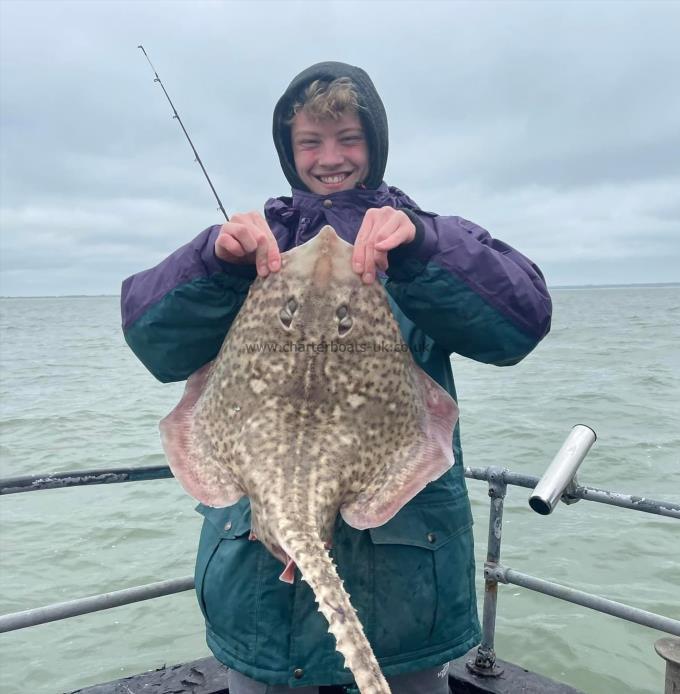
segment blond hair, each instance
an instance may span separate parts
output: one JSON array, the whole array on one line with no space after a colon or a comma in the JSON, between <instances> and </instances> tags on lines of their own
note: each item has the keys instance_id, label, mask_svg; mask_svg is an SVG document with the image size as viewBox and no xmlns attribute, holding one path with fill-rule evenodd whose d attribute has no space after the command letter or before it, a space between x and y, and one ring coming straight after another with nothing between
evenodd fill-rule
<instances>
[{"instance_id":1,"label":"blond hair","mask_svg":"<svg viewBox=\"0 0 680 694\"><path fill-rule=\"evenodd\" d=\"M360 108L357 91L352 81L346 77L340 77L330 82L319 80L315 80L308 85L302 94L301 99L293 104L290 115L286 122L290 126L297 113L303 110L312 120L337 120L346 113L358 112Z\"/></svg>"}]
</instances>

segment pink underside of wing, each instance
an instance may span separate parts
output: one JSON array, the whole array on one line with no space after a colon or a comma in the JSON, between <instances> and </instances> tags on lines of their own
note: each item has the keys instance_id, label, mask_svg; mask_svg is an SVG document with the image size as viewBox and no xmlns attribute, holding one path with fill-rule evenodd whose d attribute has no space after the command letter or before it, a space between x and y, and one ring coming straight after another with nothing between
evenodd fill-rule
<instances>
[{"instance_id":1,"label":"pink underside of wing","mask_svg":"<svg viewBox=\"0 0 680 694\"><path fill-rule=\"evenodd\" d=\"M393 467L388 473L385 484L373 498L365 499L360 498L355 502L341 508L341 515L346 522L353 527L361 530L382 525L392 518L406 504L430 482L437 479L455 463L452 448L453 431L458 417L458 408L452 397L422 370L418 369L419 388L423 394L422 401L426 404L422 414L421 425L422 437L412 458L404 460L404 456L394 462ZM394 486L397 475L404 467L408 467L410 472L405 482L398 487ZM412 442L404 442L407 447Z\"/></svg>"},{"instance_id":2,"label":"pink underside of wing","mask_svg":"<svg viewBox=\"0 0 680 694\"><path fill-rule=\"evenodd\" d=\"M198 459L195 453L192 441L191 432L195 405L204 389L211 363L204 366L189 377L181 400L171 413L160 422L161 442L173 475L190 495L202 503L212 507L222 507L231 505L244 495L234 486L212 484L203 479L201 473L205 468L205 462Z\"/></svg>"},{"instance_id":3,"label":"pink underside of wing","mask_svg":"<svg viewBox=\"0 0 680 694\"><path fill-rule=\"evenodd\" d=\"M294 582L295 574L295 562L291 559L289 559L286 565L284 570L279 577L281 581L292 584Z\"/></svg>"}]
</instances>

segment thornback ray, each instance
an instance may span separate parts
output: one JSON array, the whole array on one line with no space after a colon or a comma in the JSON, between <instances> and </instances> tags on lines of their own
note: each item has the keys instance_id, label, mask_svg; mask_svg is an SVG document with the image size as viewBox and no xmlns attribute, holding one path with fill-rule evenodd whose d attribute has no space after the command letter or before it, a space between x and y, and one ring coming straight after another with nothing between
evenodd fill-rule
<instances>
[{"instance_id":1,"label":"thornback ray","mask_svg":"<svg viewBox=\"0 0 680 694\"><path fill-rule=\"evenodd\" d=\"M362 529L383 525L431 481L441 476L453 463L452 437L459 410L450 395L415 364L392 313L381 283L363 284L351 266L352 246L339 238L331 226L325 226L313 240L282 254L282 270L255 281L216 358L190 377L179 405L161 422L161 437L171 470L189 494L210 507L229 506L245 495L251 500L252 535L285 564L280 579L292 582L296 565L314 593L320 609L362 694L386 694L390 691L328 552L338 512L350 526Z\"/></svg>"}]
</instances>

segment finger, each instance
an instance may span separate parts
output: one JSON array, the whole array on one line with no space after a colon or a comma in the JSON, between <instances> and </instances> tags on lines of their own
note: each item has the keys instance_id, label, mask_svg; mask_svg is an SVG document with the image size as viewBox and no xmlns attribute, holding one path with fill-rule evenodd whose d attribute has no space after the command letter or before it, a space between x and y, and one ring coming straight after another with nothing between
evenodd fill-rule
<instances>
[{"instance_id":1,"label":"finger","mask_svg":"<svg viewBox=\"0 0 680 694\"><path fill-rule=\"evenodd\" d=\"M390 250L404 242L408 236L408 226L403 222L407 221L410 225L410 220L404 220L403 215L398 215L391 216L379 230L376 234L375 245L376 250L385 251Z\"/></svg>"},{"instance_id":2,"label":"finger","mask_svg":"<svg viewBox=\"0 0 680 694\"><path fill-rule=\"evenodd\" d=\"M375 258L375 264L377 269L383 272L387 271L388 265L388 261L387 252L381 251L376 251Z\"/></svg>"},{"instance_id":3,"label":"finger","mask_svg":"<svg viewBox=\"0 0 680 694\"><path fill-rule=\"evenodd\" d=\"M230 234L220 234L216 240L216 244L221 250L226 251L226 253L237 258L241 258L246 255L246 251L237 240L233 238Z\"/></svg>"},{"instance_id":4,"label":"finger","mask_svg":"<svg viewBox=\"0 0 680 694\"><path fill-rule=\"evenodd\" d=\"M253 212L251 218L254 223L264 236L266 240L266 248L265 261L269 270L275 272L279 270L281 265L280 253L276 239L265 218L257 212Z\"/></svg>"},{"instance_id":5,"label":"finger","mask_svg":"<svg viewBox=\"0 0 680 694\"><path fill-rule=\"evenodd\" d=\"M359 274L364 271L365 263L365 255L366 241L373 226L373 217L370 211L365 214L355 240L352 261L353 270Z\"/></svg>"},{"instance_id":6,"label":"finger","mask_svg":"<svg viewBox=\"0 0 680 694\"><path fill-rule=\"evenodd\" d=\"M382 251L386 252L412 240L408 232L397 231L386 238L380 241L375 244L376 250Z\"/></svg>"},{"instance_id":7,"label":"finger","mask_svg":"<svg viewBox=\"0 0 680 694\"><path fill-rule=\"evenodd\" d=\"M231 215L230 219L227 223L222 225L223 228L235 224L242 224L246 218L246 214L238 212L240 213L235 213Z\"/></svg>"},{"instance_id":8,"label":"finger","mask_svg":"<svg viewBox=\"0 0 680 694\"><path fill-rule=\"evenodd\" d=\"M281 266L281 257L277 241L271 229L265 220L261 217L261 226L266 239L266 247L267 251L266 256L266 261L270 271L277 272Z\"/></svg>"},{"instance_id":9,"label":"finger","mask_svg":"<svg viewBox=\"0 0 680 694\"><path fill-rule=\"evenodd\" d=\"M258 276L265 277L270 273L268 262L268 237L264 234L260 234L258 238L258 243L255 255L255 262Z\"/></svg>"},{"instance_id":10,"label":"finger","mask_svg":"<svg viewBox=\"0 0 680 694\"><path fill-rule=\"evenodd\" d=\"M258 244L254 229L248 225L240 224L236 226L232 235L239 243L240 243L247 253L253 253L257 250Z\"/></svg>"},{"instance_id":11,"label":"finger","mask_svg":"<svg viewBox=\"0 0 680 694\"><path fill-rule=\"evenodd\" d=\"M272 235L272 239L268 245L267 252L267 261L269 268L272 272L277 272L281 267L281 261L280 252L276 240Z\"/></svg>"},{"instance_id":12,"label":"finger","mask_svg":"<svg viewBox=\"0 0 680 694\"><path fill-rule=\"evenodd\" d=\"M226 246L231 249L235 248L233 244L229 241L224 241L225 239L229 239L238 245L238 247L242 249L242 253L236 252L237 255L241 256L245 255L249 252L246 244L242 242L247 232L246 226L240 223L230 222L222 225L216 241L222 246L226 243Z\"/></svg>"},{"instance_id":13,"label":"finger","mask_svg":"<svg viewBox=\"0 0 680 694\"><path fill-rule=\"evenodd\" d=\"M368 284L375 280L376 269L386 269L387 265L386 251L376 246L381 239L389 238L398 228L400 223L400 219L391 208L381 208L381 211L373 225L369 237L366 242L365 259L365 264L361 280Z\"/></svg>"},{"instance_id":14,"label":"finger","mask_svg":"<svg viewBox=\"0 0 680 694\"><path fill-rule=\"evenodd\" d=\"M373 234L367 241L365 247L365 256L362 280L364 283L369 284L375 279L375 253L373 245Z\"/></svg>"},{"instance_id":15,"label":"finger","mask_svg":"<svg viewBox=\"0 0 680 694\"><path fill-rule=\"evenodd\" d=\"M248 213L248 220L251 225L255 227L264 232L271 232L267 223L263 216L257 212Z\"/></svg>"}]
</instances>

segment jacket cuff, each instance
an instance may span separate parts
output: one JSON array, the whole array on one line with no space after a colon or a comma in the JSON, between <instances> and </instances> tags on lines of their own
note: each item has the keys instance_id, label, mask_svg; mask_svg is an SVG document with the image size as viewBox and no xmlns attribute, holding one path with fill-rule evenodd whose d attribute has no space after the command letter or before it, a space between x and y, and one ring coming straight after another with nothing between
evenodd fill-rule
<instances>
[{"instance_id":1,"label":"jacket cuff","mask_svg":"<svg viewBox=\"0 0 680 694\"><path fill-rule=\"evenodd\" d=\"M220 231L221 225L214 225L211 229L205 245L201 251L201 257L209 274L220 272L247 279L254 279L257 275L256 266L251 263L247 264L233 263L222 260L215 254L215 242Z\"/></svg>"},{"instance_id":2,"label":"jacket cuff","mask_svg":"<svg viewBox=\"0 0 680 694\"><path fill-rule=\"evenodd\" d=\"M388 252L388 265L387 276L398 280L409 279L416 275L427 263L435 252L437 247L437 235L433 228L426 226L422 219L413 210L406 208L398 208L405 213L414 226L416 231L414 239L409 243L400 245Z\"/></svg>"}]
</instances>

